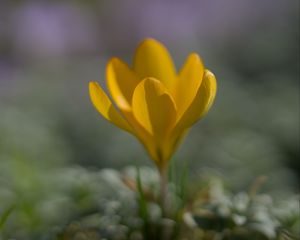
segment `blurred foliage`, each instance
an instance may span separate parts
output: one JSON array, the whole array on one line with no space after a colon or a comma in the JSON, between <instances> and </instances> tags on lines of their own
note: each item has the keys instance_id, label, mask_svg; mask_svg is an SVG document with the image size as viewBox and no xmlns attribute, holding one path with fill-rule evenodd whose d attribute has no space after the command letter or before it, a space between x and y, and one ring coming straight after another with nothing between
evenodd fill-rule
<instances>
[{"instance_id":1,"label":"blurred foliage","mask_svg":"<svg viewBox=\"0 0 300 240\"><path fill-rule=\"evenodd\" d=\"M199 235L197 239L201 236L201 239L215 239L217 235L219 239L281 239L282 236L287 236L296 239L299 234L299 228L300 220L297 208L299 201L299 196L293 196L285 201L285 210L282 209L282 203L278 205L271 196L267 194L257 193L261 185L265 180L264 176L256 179L249 191L250 192L242 192L235 194L230 193L222 187L222 182L217 179L210 180L207 186L198 193L199 198L195 200L193 210L191 214L196 224L201 229L197 231ZM294 209L287 210L290 206ZM289 218L289 224L285 223ZM276 214L281 211L282 215Z\"/></svg>"},{"instance_id":2,"label":"blurred foliage","mask_svg":"<svg viewBox=\"0 0 300 240\"><path fill-rule=\"evenodd\" d=\"M25 239L165 239L226 239L281 239L280 236L288 236L294 240L299 234L299 228L300 218L298 205L299 197L285 194L284 198L274 198L270 195L259 192L265 178L258 178L247 192L234 193L228 188L224 188L222 180L212 172L208 172L200 178L188 183L188 189L186 201L181 198L178 190L182 187L170 180L168 200L169 218L163 218L158 202L158 175L155 169L144 167L140 169L140 187L137 187L137 172L135 167L128 167L120 171L105 169L98 171L87 170L80 167L72 167L49 172L50 176L43 173L37 174L26 194L15 195L11 193L10 200L16 204L4 223L0 236L4 239L16 238ZM141 213L141 207L146 209L148 217ZM142 201L138 201L141 191L143 195ZM5 214L0 206L1 214ZM48 191L43 193L45 186ZM1 203L4 197L1 193ZM18 229L17 233L14 229Z\"/></svg>"},{"instance_id":3,"label":"blurred foliage","mask_svg":"<svg viewBox=\"0 0 300 240\"><path fill-rule=\"evenodd\" d=\"M297 207L299 203L299 196L286 196L286 200L279 201L274 199L268 194L257 193L264 178L257 178L248 193L244 192L234 194L222 186L222 181L211 174L206 178L201 179L201 187L198 186L198 193L191 192L191 199L175 211L181 212L181 218L174 218L176 214L169 218L163 218L158 202L157 197L153 199L154 194L157 189L153 189L154 184L153 180L156 175L156 188L158 185L158 179L155 170L147 168L142 168L143 180L146 180L142 187L144 195L138 205L133 205L123 202L124 198L118 198L118 203L114 201L110 202L113 206L118 206L114 211L103 213L97 217L94 215L89 218L94 220L94 224L86 225L86 218L81 222L76 225L71 224L65 229L61 239L68 239L68 234L79 234L77 239L85 239L90 234L97 239L145 239L193 239L197 240L204 239L210 240L217 239L238 239L242 240L253 239L261 240L280 239L298 239L299 233L300 216ZM178 187L171 182L169 185L169 198L168 202L170 206L174 204L179 206L178 201L181 201L176 194L176 188ZM134 168L128 168L121 174L120 179L127 179L124 183L133 190L132 183L128 185L128 177L134 182ZM129 206L133 207L129 215L123 215L121 211L115 210ZM109 214L109 220L106 225L100 219L104 218L103 214ZM123 219L132 217L135 216L137 225ZM146 207L147 215L136 210L137 207L140 209ZM139 198L141 189L135 189L135 197ZM113 219L118 219L119 225L115 225ZM118 214L119 218L114 218L114 214ZM106 210L112 207L106 206Z\"/></svg>"}]
</instances>

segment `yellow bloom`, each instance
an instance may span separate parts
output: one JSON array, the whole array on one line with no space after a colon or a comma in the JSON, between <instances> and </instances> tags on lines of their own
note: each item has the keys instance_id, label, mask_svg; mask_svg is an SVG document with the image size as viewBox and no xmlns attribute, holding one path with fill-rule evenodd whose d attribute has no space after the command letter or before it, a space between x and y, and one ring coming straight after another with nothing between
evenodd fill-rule
<instances>
[{"instance_id":1,"label":"yellow bloom","mask_svg":"<svg viewBox=\"0 0 300 240\"><path fill-rule=\"evenodd\" d=\"M159 42L153 39L145 39L138 47L135 54L132 68L118 58L111 59L107 64L106 73L107 86L111 96L111 100L97 82L90 82L89 87L90 95L92 102L97 110L101 113L104 118L121 128L136 136L143 145L160 170L164 169L167 165L168 161L191 126L204 116L211 106L216 94L216 80L213 74L209 70L205 69L200 57L195 53L191 53L187 58L179 73L177 74L171 57L167 49Z\"/></svg>"}]
</instances>

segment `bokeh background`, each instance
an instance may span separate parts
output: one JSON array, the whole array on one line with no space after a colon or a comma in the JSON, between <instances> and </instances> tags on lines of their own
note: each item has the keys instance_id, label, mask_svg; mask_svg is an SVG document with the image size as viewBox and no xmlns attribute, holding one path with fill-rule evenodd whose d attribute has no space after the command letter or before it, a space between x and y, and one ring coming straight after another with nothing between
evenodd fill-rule
<instances>
[{"instance_id":1,"label":"bokeh background","mask_svg":"<svg viewBox=\"0 0 300 240\"><path fill-rule=\"evenodd\" d=\"M70 206L70 199L75 199L86 191L83 182L94 182L93 173L102 168L123 169L127 165L153 166L140 144L131 136L106 122L93 108L88 96L88 81L95 80L105 86L105 64L113 56L121 57L130 64L137 44L146 37L152 37L164 43L170 51L178 68L182 65L189 52L196 51L201 55L207 68L214 72L218 81L218 91L216 101L208 115L193 128L173 160L190 166L190 176L198 176L210 172L220 176L229 187L235 191L246 189L257 176L263 175L268 177L263 189L278 195L289 192L297 193L300 176L299 147L299 0L262 0L242 1L238 0L222 1L213 0L165 1L128 0L92 1L1 1L0 14L0 212L14 203L23 210L11 217L11 228L19 226L19 236L27 236L26 232L37 233L62 217L62 210L75 211L75 205ZM75 181L80 191L75 193L70 190ZM81 206L90 203L85 201Z\"/></svg>"}]
</instances>

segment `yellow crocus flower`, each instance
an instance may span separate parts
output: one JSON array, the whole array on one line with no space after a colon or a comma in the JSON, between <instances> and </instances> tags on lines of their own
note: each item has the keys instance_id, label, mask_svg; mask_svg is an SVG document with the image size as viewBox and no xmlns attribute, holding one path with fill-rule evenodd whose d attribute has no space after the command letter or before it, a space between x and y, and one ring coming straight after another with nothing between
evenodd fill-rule
<instances>
[{"instance_id":1,"label":"yellow crocus flower","mask_svg":"<svg viewBox=\"0 0 300 240\"><path fill-rule=\"evenodd\" d=\"M90 82L89 87L90 95L92 103L105 119L111 122L115 125L137 137L143 145L160 170L165 169L170 158L189 129L195 123L206 114L212 104L215 97L217 87L215 76L208 70L204 66L198 54L192 53L188 56L181 70L177 73L170 55L168 51L161 43L156 40L148 38L144 40L138 47L134 56L133 67L130 67L121 60L117 58L113 58L107 63L106 74L107 85L111 98L104 91L97 82Z\"/></svg>"}]
</instances>

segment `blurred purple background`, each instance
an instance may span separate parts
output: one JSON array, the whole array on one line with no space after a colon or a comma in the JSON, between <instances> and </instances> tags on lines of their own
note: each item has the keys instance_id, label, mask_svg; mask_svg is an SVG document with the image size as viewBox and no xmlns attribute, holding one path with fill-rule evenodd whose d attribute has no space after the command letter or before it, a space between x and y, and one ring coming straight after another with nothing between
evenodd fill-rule
<instances>
[{"instance_id":1,"label":"blurred purple background","mask_svg":"<svg viewBox=\"0 0 300 240\"><path fill-rule=\"evenodd\" d=\"M128 54L132 52L132 48L142 39L149 36L157 38L172 48L179 50L183 52L194 48L212 49L219 48L231 42L237 42L241 39L247 49L247 43L257 40L262 37L257 33L276 31L281 32L294 31L296 38L298 11L298 1L268 0L238 1L240 0L220 1L197 0L183 1L120 1L114 0L110 1L91 1L87 3L73 3L69 1L22 1L6 3L2 3L1 12L1 59L12 57L17 60L24 58L23 64L28 63L25 59L32 58L51 58L75 55L101 55L121 52ZM280 41L280 39L269 39L264 41ZM284 38L289 36L279 36Z\"/></svg>"}]
</instances>

